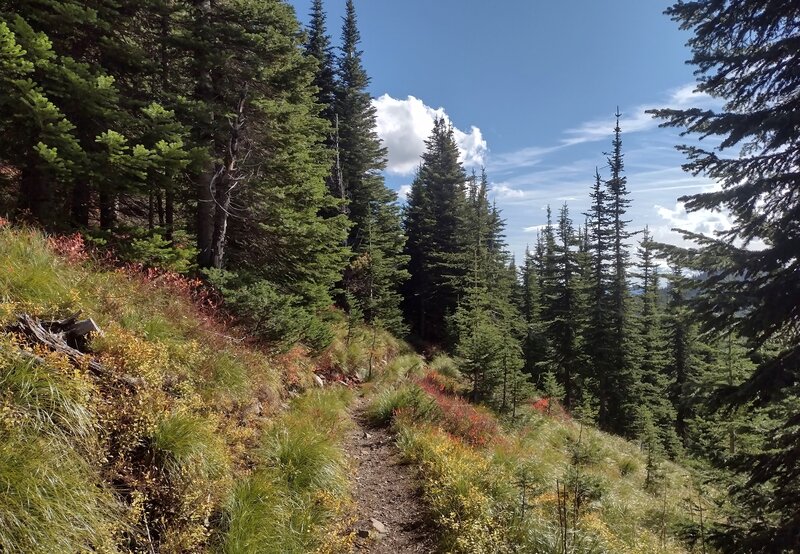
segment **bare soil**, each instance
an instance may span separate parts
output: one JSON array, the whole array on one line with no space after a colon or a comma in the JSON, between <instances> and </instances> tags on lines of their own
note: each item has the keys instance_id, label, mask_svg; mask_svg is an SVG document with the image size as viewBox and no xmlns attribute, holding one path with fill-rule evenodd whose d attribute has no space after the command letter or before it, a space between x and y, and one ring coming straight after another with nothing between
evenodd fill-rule
<instances>
[{"instance_id":1,"label":"bare soil","mask_svg":"<svg viewBox=\"0 0 800 554\"><path fill-rule=\"evenodd\" d=\"M356 466L355 481L353 493L357 504L356 540L355 551L376 554L425 553L436 552L435 544L422 501L418 483L411 468L405 464L392 436L387 429L373 427L368 423L364 414L365 402L362 397L353 402L352 414L356 425L348 438L346 450Z\"/></svg>"}]
</instances>

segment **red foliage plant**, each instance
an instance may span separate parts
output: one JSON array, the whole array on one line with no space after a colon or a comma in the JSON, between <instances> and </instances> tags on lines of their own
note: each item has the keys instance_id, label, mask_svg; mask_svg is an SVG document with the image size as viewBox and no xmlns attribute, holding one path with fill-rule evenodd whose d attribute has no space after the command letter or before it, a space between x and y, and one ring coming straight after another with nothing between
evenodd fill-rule
<instances>
[{"instance_id":1,"label":"red foliage plant","mask_svg":"<svg viewBox=\"0 0 800 554\"><path fill-rule=\"evenodd\" d=\"M494 440L498 433L498 425L495 418L490 414L469 403L465 399L447 394L434 379L429 379L427 375L418 384L420 388L433 398L442 414L440 424L445 431L475 446L482 446L488 444Z\"/></svg>"},{"instance_id":2,"label":"red foliage plant","mask_svg":"<svg viewBox=\"0 0 800 554\"><path fill-rule=\"evenodd\" d=\"M571 419L568 413L557 400L547 397L542 397L530 403L533 409L539 413L563 420L567 420Z\"/></svg>"},{"instance_id":3,"label":"red foliage plant","mask_svg":"<svg viewBox=\"0 0 800 554\"><path fill-rule=\"evenodd\" d=\"M63 258L70 263L79 263L85 261L89 258L88 250L83 235L77 232L69 235L56 235L48 237L48 245L57 255Z\"/></svg>"}]
</instances>

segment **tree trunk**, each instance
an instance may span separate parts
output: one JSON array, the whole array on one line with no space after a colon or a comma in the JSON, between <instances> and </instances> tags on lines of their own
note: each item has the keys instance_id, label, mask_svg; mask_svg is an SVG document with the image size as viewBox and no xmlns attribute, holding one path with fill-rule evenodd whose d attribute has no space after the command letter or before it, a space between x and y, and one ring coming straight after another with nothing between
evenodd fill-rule
<instances>
[{"instance_id":1,"label":"tree trunk","mask_svg":"<svg viewBox=\"0 0 800 554\"><path fill-rule=\"evenodd\" d=\"M244 110L246 95L246 89L240 93L236 114L236 119L230 122L230 131L228 145L223 164L213 179L214 185L214 223L211 248L211 267L221 268L224 260L224 250L227 233L227 226L230 213L232 193L238 183L237 174L238 170L237 165L241 143L241 132L244 125Z\"/></svg>"},{"instance_id":2,"label":"tree trunk","mask_svg":"<svg viewBox=\"0 0 800 554\"><path fill-rule=\"evenodd\" d=\"M214 181L217 171L211 171L200 175L198 184L197 229L198 265L202 268L207 268L212 267L213 253L212 243L215 225L214 218L215 213L214 206Z\"/></svg>"},{"instance_id":3,"label":"tree trunk","mask_svg":"<svg viewBox=\"0 0 800 554\"><path fill-rule=\"evenodd\" d=\"M100 195L100 226L102 230L111 230L116 222L116 215L117 201L116 194L110 191L105 190L101 190Z\"/></svg>"},{"instance_id":4,"label":"tree trunk","mask_svg":"<svg viewBox=\"0 0 800 554\"><path fill-rule=\"evenodd\" d=\"M170 242L172 242L174 238L174 191L171 185L168 185L165 192L165 210L164 214L165 218L164 222L165 228L165 239Z\"/></svg>"},{"instance_id":5,"label":"tree trunk","mask_svg":"<svg viewBox=\"0 0 800 554\"><path fill-rule=\"evenodd\" d=\"M213 78L207 52L212 46L210 43L212 7L212 0L193 0L195 12L194 39L197 46L195 52L195 94L198 100L205 104L206 116L205 121L198 122L200 131L199 142L207 147L212 158L216 157L217 149L214 137L214 113L213 109L214 97ZM212 243L214 232L214 180L219 170L216 164L198 176L197 183L197 230L198 264L201 268L212 267L213 253Z\"/></svg>"},{"instance_id":6,"label":"tree trunk","mask_svg":"<svg viewBox=\"0 0 800 554\"><path fill-rule=\"evenodd\" d=\"M45 226L49 226L54 223L52 211L50 190L43 174L36 166L36 161L31 159L22 170L20 180L20 192L18 200L18 212L24 217L30 217Z\"/></svg>"},{"instance_id":7,"label":"tree trunk","mask_svg":"<svg viewBox=\"0 0 800 554\"><path fill-rule=\"evenodd\" d=\"M85 228L89 227L89 206L91 195L88 185L84 181L79 181L74 185L71 203L71 216L72 222L76 227Z\"/></svg>"}]
</instances>

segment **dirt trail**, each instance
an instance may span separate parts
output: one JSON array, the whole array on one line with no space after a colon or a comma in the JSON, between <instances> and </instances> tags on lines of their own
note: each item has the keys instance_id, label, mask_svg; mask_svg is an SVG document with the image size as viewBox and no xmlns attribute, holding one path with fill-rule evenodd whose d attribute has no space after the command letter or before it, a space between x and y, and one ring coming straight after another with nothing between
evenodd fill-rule
<instances>
[{"instance_id":1,"label":"dirt trail","mask_svg":"<svg viewBox=\"0 0 800 554\"><path fill-rule=\"evenodd\" d=\"M357 504L356 543L356 552L366 552L374 554L417 553L430 553L435 551L435 544L426 520L426 516L418 487L411 468L404 464L401 455L388 430L369 426L364 415L365 401L359 397L353 404L353 418L357 425L348 437L347 450L356 467L355 481L353 493Z\"/></svg>"}]
</instances>

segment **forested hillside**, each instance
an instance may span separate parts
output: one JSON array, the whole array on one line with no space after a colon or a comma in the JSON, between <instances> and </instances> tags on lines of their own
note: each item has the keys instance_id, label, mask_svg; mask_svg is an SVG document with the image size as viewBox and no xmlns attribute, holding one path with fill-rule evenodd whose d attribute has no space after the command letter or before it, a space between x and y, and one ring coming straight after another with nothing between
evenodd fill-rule
<instances>
[{"instance_id":1,"label":"forested hillside","mask_svg":"<svg viewBox=\"0 0 800 554\"><path fill-rule=\"evenodd\" d=\"M504 217L489 172L465 169L452 124L437 116L406 198L400 199L384 180L388 152L380 140L353 0L346 0L340 33L330 28L322 0L314 0L306 29L286 0L145 0L138 2L0 0L0 400L0 552L267 552L346 551L354 547L346 441L351 388L370 395L364 417L375 425L390 425L401 451L415 470L444 552L710 551L771 553L800 551L800 186L800 6L777 0L677 2L664 13L688 34L697 90L719 100L721 109L652 109L652 117L687 134L685 171L713 179L715 190L681 198L690 212L709 210L730 214L731 228L711 236L683 232L688 247L659 243L628 214L637 201L629 188L623 113L585 176L586 212L546 205L547 221L520 260L506 244ZM70 326L89 316L100 326L86 339L70 335ZM476 418L477 427L458 427L457 418ZM682 501L691 502L691 518L681 517ZM487 473L466 478L471 463ZM332 380L341 384L322 392L313 389Z\"/></svg>"}]
</instances>

